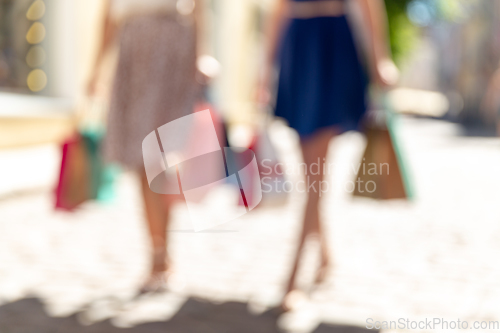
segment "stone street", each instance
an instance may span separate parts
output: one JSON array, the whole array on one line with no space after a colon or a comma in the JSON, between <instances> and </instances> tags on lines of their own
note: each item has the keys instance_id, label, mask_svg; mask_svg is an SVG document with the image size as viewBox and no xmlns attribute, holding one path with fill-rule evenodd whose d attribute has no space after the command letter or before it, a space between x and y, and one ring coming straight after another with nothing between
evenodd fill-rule
<instances>
[{"instance_id":1,"label":"stone street","mask_svg":"<svg viewBox=\"0 0 500 333\"><path fill-rule=\"evenodd\" d=\"M332 141L329 159L337 166L330 176L334 188L323 196L322 212L334 266L324 284L310 289L318 259L315 242L308 243L298 283L308 296L296 311L277 317L267 310L279 304L299 232L305 194L290 193L286 207L266 207L258 209L237 220L205 232L193 233L185 205L176 205L169 237L169 247L175 269L168 292L133 298L149 269L148 253L149 246L137 179L128 172L119 179L117 200L111 204L87 203L76 213L55 212L52 206L52 188L45 186L33 191L4 195L0 200L0 333L43 332L146 332L365 332L367 319L393 321L403 318L418 321L436 317L451 321L468 321L469 329L474 321L500 321L500 227L499 192L500 138L464 136L459 125L442 121L402 117L399 132L417 195L413 202L397 200L384 202L352 197L345 189L347 182L353 178L351 164L358 164L363 150L365 139L358 133L346 133ZM298 163L297 138L283 126L275 125L271 134L285 163ZM429 329L393 329L383 332L434 331ZM47 147L42 151L51 156L57 156L58 147Z\"/></svg>"}]
</instances>

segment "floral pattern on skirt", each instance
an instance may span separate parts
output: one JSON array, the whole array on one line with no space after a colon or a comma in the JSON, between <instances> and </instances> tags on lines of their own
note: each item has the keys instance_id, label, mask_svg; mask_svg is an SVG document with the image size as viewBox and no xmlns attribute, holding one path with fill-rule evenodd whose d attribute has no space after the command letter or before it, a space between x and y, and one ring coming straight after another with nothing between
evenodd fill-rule
<instances>
[{"instance_id":1,"label":"floral pattern on skirt","mask_svg":"<svg viewBox=\"0 0 500 333\"><path fill-rule=\"evenodd\" d=\"M199 89L195 79L196 67L196 45L194 25L179 21L176 15L166 16L148 16L135 17L123 25L120 32L119 57L111 97L106 136L104 142L104 155L107 162L117 162L128 168L137 170L143 167L142 150L142 141L150 132L167 123L192 112Z\"/></svg>"}]
</instances>

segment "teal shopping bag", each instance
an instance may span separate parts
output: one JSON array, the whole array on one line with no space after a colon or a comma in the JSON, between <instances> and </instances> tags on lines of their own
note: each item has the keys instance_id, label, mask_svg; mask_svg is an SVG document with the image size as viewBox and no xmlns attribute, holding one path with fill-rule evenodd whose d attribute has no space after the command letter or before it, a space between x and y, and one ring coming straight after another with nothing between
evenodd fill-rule
<instances>
[{"instance_id":1,"label":"teal shopping bag","mask_svg":"<svg viewBox=\"0 0 500 333\"><path fill-rule=\"evenodd\" d=\"M113 164L105 164L102 157L102 144L104 135L104 131L99 129L87 130L82 130L80 134L84 142L87 149L88 160L90 171L90 192L91 198L103 202L111 202L115 197L115 183L117 178L120 173L120 166Z\"/></svg>"},{"instance_id":2,"label":"teal shopping bag","mask_svg":"<svg viewBox=\"0 0 500 333\"><path fill-rule=\"evenodd\" d=\"M386 113L386 120L387 128L391 137L392 142L400 169L400 173L402 177L404 186L406 191L407 198L412 201L415 197L415 193L410 169L407 160L404 149L401 144L401 140L399 137L399 131L400 127L399 122L399 116L394 110L390 99L388 94L384 94L383 99L384 109Z\"/></svg>"}]
</instances>

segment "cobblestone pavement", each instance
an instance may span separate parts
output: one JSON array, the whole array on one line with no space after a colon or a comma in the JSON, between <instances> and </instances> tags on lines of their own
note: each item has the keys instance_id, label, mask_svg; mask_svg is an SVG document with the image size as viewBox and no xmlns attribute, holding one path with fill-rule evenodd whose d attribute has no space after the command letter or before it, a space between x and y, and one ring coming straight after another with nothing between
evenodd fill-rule
<instances>
[{"instance_id":1,"label":"cobblestone pavement","mask_svg":"<svg viewBox=\"0 0 500 333\"><path fill-rule=\"evenodd\" d=\"M133 299L135 291L148 271L148 244L137 181L132 175L125 174L119 182L119 196L114 204L87 203L78 213L71 214L52 211L50 191L5 197L0 202L0 333L41 332L302 332L362 332L367 318L390 321L405 317L414 320L436 317L452 320L500 320L500 221L498 199L500 152L500 139L461 136L459 127L445 122L407 118L402 120L401 136L416 186L417 199L411 203L400 201L380 202L364 199L352 199L343 188L352 175L349 164L358 162L365 142L359 134L348 133L332 141L330 158L336 165L332 178L334 188L324 196L322 211L335 265L324 284L315 289L309 289L317 260L314 242L308 245L298 282L310 295L297 310L277 318L266 310L279 302L300 227L300 219L304 196L293 192L285 208L263 208L211 231L199 233L192 232L186 207L176 206L169 241L176 273L171 281L170 292ZM272 134L281 151L284 162L298 162L297 138L278 125Z\"/></svg>"}]
</instances>

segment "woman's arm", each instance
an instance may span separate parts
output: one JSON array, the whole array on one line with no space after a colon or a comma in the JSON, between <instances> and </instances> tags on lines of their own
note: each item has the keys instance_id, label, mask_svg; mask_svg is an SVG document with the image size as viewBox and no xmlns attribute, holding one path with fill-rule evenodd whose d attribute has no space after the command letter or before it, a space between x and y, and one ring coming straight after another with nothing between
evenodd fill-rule
<instances>
[{"instance_id":1,"label":"woman's arm","mask_svg":"<svg viewBox=\"0 0 500 333\"><path fill-rule=\"evenodd\" d=\"M481 106L481 110L486 113L492 119L496 120L499 104L498 106L499 101L500 91L500 64L498 68L494 73L489 82L485 93L482 100Z\"/></svg>"},{"instance_id":2,"label":"woman's arm","mask_svg":"<svg viewBox=\"0 0 500 333\"><path fill-rule=\"evenodd\" d=\"M98 50L94 65L91 70L90 80L89 80L87 88L87 93L92 96L96 90L96 86L100 67L105 55L112 45L117 31L117 27L111 16L111 0L107 0L105 6L104 21L101 40Z\"/></svg>"},{"instance_id":3,"label":"woman's arm","mask_svg":"<svg viewBox=\"0 0 500 333\"><path fill-rule=\"evenodd\" d=\"M287 0L278 0L278 2L272 13L268 24L265 30L266 41L265 44L265 54L263 72L262 71L257 94L258 103L267 104L270 98L269 87L273 70L274 63L278 49L279 43L282 37L283 30L287 20L286 12L288 8L288 4Z\"/></svg>"},{"instance_id":4,"label":"woman's arm","mask_svg":"<svg viewBox=\"0 0 500 333\"><path fill-rule=\"evenodd\" d=\"M269 23L266 30L267 41L266 44L266 52L265 63L266 69L272 69L275 59L278 47L280 41L282 36L283 28L287 20L286 13L288 3L287 0L279 0L271 15Z\"/></svg>"},{"instance_id":5,"label":"woman's arm","mask_svg":"<svg viewBox=\"0 0 500 333\"><path fill-rule=\"evenodd\" d=\"M369 34L371 41L371 45L370 64L373 72L373 76L377 83L387 86L396 84L399 77L399 73L391 58L391 53L389 48L387 28L387 18L384 1L382 0L358 0L364 17L368 24Z\"/></svg>"},{"instance_id":6,"label":"woman's arm","mask_svg":"<svg viewBox=\"0 0 500 333\"><path fill-rule=\"evenodd\" d=\"M203 7L202 9L203 4L201 0L194 0L194 14L195 22L196 30L195 28L196 34L196 54L198 58L204 54L205 48L204 39L203 41L205 23L203 13Z\"/></svg>"}]
</instances>

